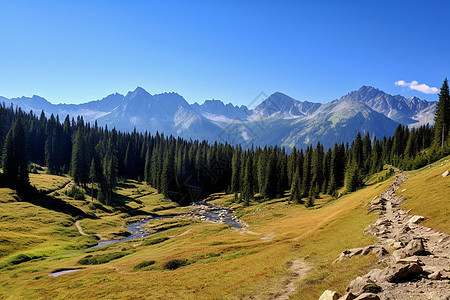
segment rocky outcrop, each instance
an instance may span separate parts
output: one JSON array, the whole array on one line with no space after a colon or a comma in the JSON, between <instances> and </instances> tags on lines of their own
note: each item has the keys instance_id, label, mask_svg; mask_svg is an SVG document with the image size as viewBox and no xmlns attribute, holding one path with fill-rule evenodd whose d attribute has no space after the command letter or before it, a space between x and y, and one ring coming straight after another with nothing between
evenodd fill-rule
<instances>
[{"instance_id":1,"label":"rocky outcrop","mask_svg":"<svg viewBox=\"0 0 450 300\"><path fill-rule=\"evenodd\" d=\"M406 198L395 194L400 185L406 181L407 176L397 170L397 175L392 185L383 193L377 196L370 202L366 204L368 212L379 212L379 218L375 223L367 227L364 232L378 237L378 242L372 245L343 251L336 261L341 261L357 255L366 255L373 252L386 267L380 269L374 269L365 275L358 277L350 283L347 289L346 299L450 299L450 236L417 224L425 218L421 216L411 216L399 207Z\"/></svg>"}]
</instances>

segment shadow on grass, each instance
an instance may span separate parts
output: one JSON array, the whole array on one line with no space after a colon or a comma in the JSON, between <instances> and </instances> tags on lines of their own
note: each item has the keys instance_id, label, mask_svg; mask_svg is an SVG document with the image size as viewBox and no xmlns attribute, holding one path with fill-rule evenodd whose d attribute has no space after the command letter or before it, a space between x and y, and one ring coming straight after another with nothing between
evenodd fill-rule
<instances>
[{"instance_id":1,"label":"shadow on grass","mask_svg":"<svg viewBox=\"0 0 450 300\"><path fill-rule=\"evenodd\" d=\"M27 202L32 204L38 206L51 210L62 213L67 214L73 217L94 218L98 218L94 216L87 214L82 210L60 199L45 194L40 192L34 187L28 186L28 187L17 189L17 193L21 201Z\"/></svg>"},{"instance_id":2,"label":"shadow on grass","mask_svg":"<svg viewBox=\"0 0 450 300\"><path fill-rule=\"evenodd\" d=\"M127 203L133 202L137 202L134 198L118 194L115 193L113 196L111 206L115 209L123 213L126 213L131 216L149 215L149 213L141 210L133 208L127 205Z\"/></svg>"}]
</instances>

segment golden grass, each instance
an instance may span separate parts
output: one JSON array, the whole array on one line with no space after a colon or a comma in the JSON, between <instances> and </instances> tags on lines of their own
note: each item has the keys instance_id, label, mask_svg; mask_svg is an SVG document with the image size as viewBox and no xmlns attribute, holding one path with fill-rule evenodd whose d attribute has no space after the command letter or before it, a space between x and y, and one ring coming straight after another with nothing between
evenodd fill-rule
<instances>
[{"instance_id":1,"label":"golden grass","mask_svg":"<svg viewBox=\"0 0 450 300\"><path fill-rule=\"evenodd\" d=\"M406 203L403 207L404 211L411 209L410 215L421 215L427 218L422 224L437 230L450 234L450 176L442 177L441 174L450 169L450 156L449 156L418 170L409 172L409 177L405 184L404 183L396 193L407 197ZM402 192L405 188L406 190Z\"/></svg>"},{"instance_id":2,"label":"golden grass","mask_svg":"<svg viewBox=\"0 0 450 300\"><path fill-rule=\"evenodd\" d=\"M299 284L293 299L317 299L326 288L343 292L348 283L358 275L365 273L377 264L377 259L372 255L349 259L332 264L343 250L368 245L374 242L376 238L363 234L363 229L376 220L377 214L366 214L364 204L383 191L390 185L393 179L380 183L375 183L363 189L335 200L327 196L317 199L315 208L308 209L301 205L288 203L287 197L262 203L253 202L247 208L231 202L233 195L217 194L210 198L212 202L233 207L242 220L248 223L250 227L243 229L234 229L226 224L192 221L183 218L159 220L150 223L148 227L156 229L170 228L145 239L121 243L94 250L96 254L125 251L131 254L103 265L79 266L77 261L88 254L82 253L26 262L16 266L0 269L0 298L14 299L45 298L57 299L100 298L123 299L177 299L230 299L254 297L261 298L272 298L283 290L292 273L286 269L289 262L301 258L313 268ZM77 201L61 196L64 200L86 211L93 211L100 219L82 219L81 224L85 232L106 238L117 237L125 228L125 223L140 216L132 216L131 211L154 212L165 214L185 212L193 208L182 208L158 195L154 189L134 181L128 181L118 189L121 210L106 206L90 209L89 201ZM25 216L16 213L16 208L4 205L16 204L13 190L0 190L7 200L1 204L1 215L10 215L14 219L5 219L1 233L24 234L24 240L33 240L35 236L45 238L42 242L29 245L17 244L16 248L10 248L8 258L27 249L38 251L42 248L56 250L56 255L64 252L63 243L73 240L74 227L60 235L51 233L58 232L58 224L69 218L65 215L37 207L22 207L23 215L27 210L39 215L34 221L30 217L30 229L22 231L11 223ZM54 278L47 275L55 269L83 267L83 270ZM172 259L186 259L188 264L175 270L165 270L164 265ZM156 261L151 265L138 271L133 268L144 261ZM436 176L424 169L409 179L414 182L414 176ZM441 172L438 166L435 173Z\"/></svg>"},{"instance_id":3,"label":"golden grass","mask_svg":"<svg viewBox=\"0 0 450 300\"><path fill-rule=\"evenodd\" d=\"M30 173L29 175L30 179L30 184L35 187L39 190L50 191L52 191L60 189L65 186L65 185L71 181L71 178L67 176L63 176L46 174L42 173L34 174Z\"/></svg>"}]
</instances>

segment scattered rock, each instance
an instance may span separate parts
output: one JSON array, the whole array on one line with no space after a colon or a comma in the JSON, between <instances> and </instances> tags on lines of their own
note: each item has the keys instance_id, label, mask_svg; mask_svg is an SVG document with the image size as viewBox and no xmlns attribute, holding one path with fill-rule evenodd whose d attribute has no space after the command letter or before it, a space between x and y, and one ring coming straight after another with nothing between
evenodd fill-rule
<instances>
[{"instance_id":1,"label":"scattered rock","mask_svg":"<svg viewBox=\"0 0 450 300\"><path fill-rule=\"evenodd\" d=\"M386 267L380 274L380 278L386 281L393 283L404 282L408 280L412 280L418 278L423 272L422 267L415 263L406 265L398 264Z\"/></svg>"},{"instance_id":2,"label":"scattered rock","mask_svg":"<svg viewBox=\"0 0 450 300\"><path fill-rule=\"evenodd\" d=\"M375 294L369 293L364 293L362 294L356 298L354 299L357 300L380 300L379 296Z\"/></svg>"},{"instance_id":3,"label":"scattered rock","mask_svg":"<svg viewBox=\"0 0 450 300\"><path fill-rule=\"evenodd\" d=\"M339 298L339 296L335 291L325 290L321 296L320 296L319 300L338 300Z\"/></svg>"},{"instance_id":4,"label":"scattered rock","mask_svg":"<svg viewBox=\"0 0 450 300\"><path fill-rule=\"evenodd\" d=\"M396 242L393 244L393 248L398 249L403 247L403 244L400 242Z\"/></svg>"},{"instance_id":5,"label":"scattered rock","mask_svg":"<svg viewBox=\"0 0 450 300\"><path fill-rule=\"evenodd\" d=\"M419 264L420 262L420 260L416 257L410 256L412 257L403 258L396 261L397 264Z\"/></svg>"},{"instance_id":6,"label":"scattered rock","mask_svg":"<svg viewBox=\"0 0 450 300\"><path fill-rule=\"evenodd\" d=\"M419 216L417 215L412 217L407 221L410 223L417 224L425 219L423 216Z\"/></svg>"},{"instance_id":7,"label":"scattered rock","mask_svg":"<svg viewBox=\"0 0 450 300\"><path fill-rule=\"evenodd\" d=\"M415 238L409 242L403 250L406 256L421 255L426 253L424 245L423 240L422 238Z\"/></svg>"},{"instance_id":8,"label":"scattered rock","mask_svg":"<svg viewBox=\"0 0 450 300\"><path fill-rule=\"evenodd\" d=\"M376 284L374 280L372 280L370 275L366 275L362 277L360 276L351 282L347 288L347 292L349 292L355 295L359 295L363 293L367 293L369 292L374 293L378 293L382 291L382 288Z\"/></svg>"},{"instance_id":9,"label":"scattered rock","mask_svg":"<svg viewBox=\"0 0 450 300\"><path fill-rule=\"evenodd\" d=\"M449 175L450 173L448 170L446 171L442 174L442 177L445 177Z\"/></svg>"},{"instance_id":10,"label":"scattered rock","mask_svg":"<svg viewBox=\"0 0 450 300\"><path fill-rule=\"evenodd\" d=\"M357 298L356 296L351 293L346 293L346 294L339 298L339 300L353 300Z\"/></svg>"},{"instance_id":11,"label":"scattered rock","mask_svg":"<svg viewBox=\"0 0 450 300\"><path fill-rule=\"evenodd\" d=\"M378 258L379 259L380 259L386 255L389 254L385 248L381 247L376 247L372 249L372 251Z\"/></svg>"},{"instance_id":12,"label":"scattered rock","mask_svg":"<svg viewBox=\"0 0 450 300\"><path fill-rule=\"evenodd\" d=\"M414 216L409 215L410 211L405 212L401 208L407 198L403 195L396 195L396 191L407 178L405 174L399 174L393 184L383 193L375 197L368 204L368 211L377 211L379 217L375 224L367 226L364 232L378 237L378 242L369 246L347 250L341 253L339 260L357 255L366 255L370 253L375 253L380 263L389 264L383 269L374 269L365 275L358 277L350 283L347 289L347 294L339 299L443 299L450 300L450 236L446 234L437 232L432 229L417 224L426 218L418 215ZM391 254L385 249L395 249Z\"/></svg>"},{"instance_id":13,"label":"scattered rock","mask_svg":"<svg viewBox=\"0 0 450 300\"><path fill-rule=\"evenodd\" d=\"M433 273L429 275L428 274L428 278L434 280L439 280L441 277L442 276L440 271L437 271Z\"/></svg>"}]
</instances>

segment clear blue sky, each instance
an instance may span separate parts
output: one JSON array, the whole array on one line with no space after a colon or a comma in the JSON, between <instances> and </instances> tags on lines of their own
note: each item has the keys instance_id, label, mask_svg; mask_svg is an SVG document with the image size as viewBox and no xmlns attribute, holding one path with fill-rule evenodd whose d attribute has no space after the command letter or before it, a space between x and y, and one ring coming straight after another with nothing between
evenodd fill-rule
<instances>
[{"instance_id":1,"label":"clear blue sky","mask_svg":"<svg viewBox=\"0 0 450 300\"><path fill-rule=\"evenodd\" d=\"M247 104L262 91L268 94L279 91L301 100L328 102L364 85L371 85L390 93L436 100L437 94L426 94L394 83L401 80L440 88L444 78L450 75L450 1L191 1L15 1L1 0L0 5L0 95L7 97L39 95L54 103L77 103L101 98L113 92L125 93L139 85L151 93L175 91L191 102L214 98L237 104Z\"/></svg>"}]
</instances>

